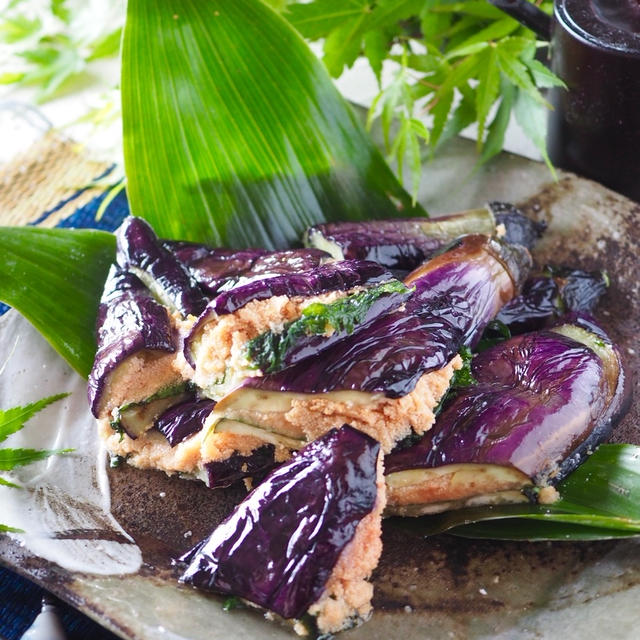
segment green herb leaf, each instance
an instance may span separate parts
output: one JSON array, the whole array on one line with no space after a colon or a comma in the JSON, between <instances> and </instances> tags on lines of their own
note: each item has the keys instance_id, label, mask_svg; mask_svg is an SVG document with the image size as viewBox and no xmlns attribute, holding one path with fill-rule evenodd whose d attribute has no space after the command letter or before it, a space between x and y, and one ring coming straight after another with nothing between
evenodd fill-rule
<instances>
[{"instance_id":1,"label":"green herb leaf","mask_svg":"<svg viewBox=\"0 0 640 640\"><path fill-rule=\"evenodd\" d=\"M599 447L588 460L558 485L561 500L549 505L522 504L490 506L455 510L435 515L409 520L401 525L420 535L432 535L446 531L461 536L513 540L593 540L635 536L640 535L640 504L637 498L640 493L640 447L626 444L607 444Z\"/></svg>"},{"instance_id":2,"label":"green herb leaf","mask_svg":"<svg viewBox=\"0 0 640 640\"><path fill-rule=\"evenodd\" d=\"M61 454L71 452L73 449L45 450L39 450L24 448L4 448L0 450L0 471L6 471L38 461L45 459L53 455Z\"/></svg>"},{"instance_id":3,"label":"green herb leaf","mask_svg":"<svg viewBox=\"0 0 640 640\"><path fill-rule=\"evenodd\" d=\"M5 533L24 533L24 530L12 527L6 525L0 524L0 532Z\"/></svg>"},{"instance_id":4,"label":"green herb leaf","mask_svg":"<svg viewBox=\"0 0 640 640\"><path fill-rule=\"evenodd\" d=\"M14 307L23 314L77 372L86 377L91 369L96 349L94 330L98 304L109 267L115 257L115 237L110 233L92 230L48 229L29 227L0 227L0 300Z\"/></svg>"},{"instance_id":5,"label":"green herb leaf","mask_svg":"<svg viewBox=\"0 0 640 640\"><path fill-rule=\"evenodd\" d=\"M122 88L125 162L128 194L132 213L148 218L161 237L207 241L216 245L282 247L296 241L305 227L327 220L352 220L400 215L394 201L405 207L401 215L423 214L422 209L411 202L318 61L294 29L258 0L192 2L188 0L176 0L171 6L151 0L130 0L123 43Z\"/></svg>"},{"instance_id":6,"label":"green herb leaf","mask_svg":"<svg viewBox=\"0 0 640 640\"><path fill-rule=\"evenodd\" d=\"M30 19L21 15L17 15L13 17L6 17L0 25L0 41L11 44L27 38L37 33L40 29L42 25L42 21L38 18Z\"/></svg>"},{"instance_id":7,"label":"green herb leaf","mask_svg":"<svg viewBox=\"0 0 640 640\"><path fill-rule=\"evenodd\" d=\"M0 442L4 441L10 435L22 429L27 421L34 415L54 402L68 396L68 393L62 393L50 396L22 407L16 407L5 410L0 409Z\"/></svg>"}]
</instances>

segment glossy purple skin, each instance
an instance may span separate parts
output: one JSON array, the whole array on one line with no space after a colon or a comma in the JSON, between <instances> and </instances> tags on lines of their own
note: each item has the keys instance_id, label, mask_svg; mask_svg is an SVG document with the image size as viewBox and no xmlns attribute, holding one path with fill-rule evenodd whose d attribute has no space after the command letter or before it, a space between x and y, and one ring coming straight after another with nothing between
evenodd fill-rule
<instances>
[{"instance_id":1,"label":"glossy purple skin","mask_svg":"<svg viewBox=\"0 0 640 640\"><path fill-rule=\"evenodd\" d=\"M202 289L210 296L217 296L223 286L235 283L241 278L255 278L259 276L267 277L310 270L318 266L331 257L326 252L316 249L297 249L271 252L261 249L236 250L220 248L212 248L198 244L174 242L165 242L165 246L171 250L188 268Z\"/></svg>"},{"instance_id":2,"label":"glossy purple skin","mask_svg":"<svg viewBox=\"0 0 640 640\"><path fill-rule=\"evenodd\" d=\"M546 223L532 220L525 215L516 207L509 203L494 201L487 205L494 215L497 225L503 224L505 228L505 234L501 239L510 244L518 244L527 248L532 249L543 234L547 226Z\"/></svg>"},{"instance_id":3,"label":"glossy purple skin","mask_svg":"<svg viewBox=\"0 0 640 640\"><path fill-rule=\"evenodd\" d=\"M617 381L607 381L601 359L588 346L550 330L516 336L476 356L472 364L473 375L478 383L461 390L455 399L438 418L434 427L416 445L395 451L385 457L385 474L389 474L409 469L432 468L453 464L489 464L516 468L534 480L556 482L578 465L587 447L594 447L608 436L623 403L624 374L621 369ZM593 325L580 323L585 329Z\"/></svg>"},{"instance_id":4,"label":"glossy purple skin","mask_svg":"<svg viewBox=\"0 0 640 640\"><path fill-rule=\"evenodd\" d=\"M127 358L135 353L145 350L173 353L176 349L176 343L169 317L166 309L152 298L148 290L137 277L120 269L114 265L109 272L99 307L97 319L97 337L98 347L93 366L88 379L88 400L92 412L97 418L101 399L108 376Z\"/></svg>"},{"instance_id":5,"label":"glossy purple skin","mask_svg":"<svg viewBox=\"0 0 640 640\"><path fill-rule=\"evenodd\" d=\"M345 259L371 260L394 270L409 271L433 255L454 238L438 238L426 236L420 225L421 218L406 218L408 219L377 220L354 222L333 222L316 225L307 231L309 239L315 234L323 236L329 241L339 246Z\"/></svg>"},{"instance_id":6,"label":"glossy purple skin","mask_svg":"<svg viewBox=\"0 0 640 640\"><path fill-rule=\"evenodd\" d=\"M204 423L216 404L215 400L205 399L199 399L195 396L168 409L155 420L154 427L166 437L169 443L173 447L202 430Z\"/></svg>"},{"instance_id":7,"label":"glossy purple skin","mask_svg":"<svg viewBox=\"0 0 640 640\"><path fill-rule=\"evenodd\" d=\"M128 216L116 232L117 246L116 259L122 269L138 268L148 273L155 281L176 309L183 315L199 315L207 304L207 300L197 283L191 276L186 268L173 253L164 247L149 224L144 219Z\"/></svg>"},{"instance_id":8,"label":"glossy purple skin","mask_svg":"<svg viewBox=\"0 0 640 640\"><path fill-rule=\"evenodd\" d=\"M245 478L252 478L255 483L261 481L267 473L277 466L275 459L275 445L269 444L261 446L254 450L248 455L235 454L223 461L206 463L205 467L207 474L207 487L212 488L226 488Z\"/></svg>"},{"instance_id":9,"label":"glossy purple skin","mask_svg":"<svg viewBox=\"0 0 640 640\"><path fill-rule=\"evenodd\" d=\"M423 374L443 368L463 345L474 345L504 302L507 289L513 294L513 286L510 275L487 249L490 245L488 238L480 236L467 236L458 246L429 263L410 282L416 289L403 308L382 316L365 329L325 350L321 358L309 358L279 372L246 380L242 387L270 391L309 393L323 393L340 390L349 390L384 393L387 397L398 398L411 392Z\"/></svg>"},{"instance_id":10,"label":"glossy purple skin","mask_svg":"<svg viewBox=\"0 0 640 640\"><path fill-rule=\"evenodd\" d=\"M285 618L301 618L313 603L319 599L343 549L353 538L358 525L374 508L377 496L376 467L380 445L366 435L346 425L338 430L333 430L303 448L290 460L271 473L210 536L180 559L189 564L179 581L204 589L244 598Z\"/></svg>"},{"instance_id":11,"label":"glossy purple skin","mask_svg":"<svg viewBox=\"0 0 640 640\"><path fill-rule=\"evenodd\" d=\"M602 272L588 272L576 269L560 268L552 268L553 276L539 276L531 278L525 282L521 294L505 305L495 318L507 325L513 334L522 333L542 329L546 324L566 311L592 313L607 288L606 279Z\"/></svg>"},{"instance_id":12,"label":"glossy purple skin","mask_svg":"<svg viewBox=\"0 0 640 640\"><path fill-rule=\"evenodd\" d=\"M373 260L390 269L401 271L413 270L426 260L431 258L459 235L483 232L478 226L478 222L463 211L462 213L439 217L435 220L440 223L451 221L456 225L451 228L452 235L444 236L439 228L439 235L430 235L428 228L422 227L430 221L422 218L411 218L392 220L377 220L354 222L332 222L316 225L306 231L306 242L313 242L313 236L321 236L341 249L345 259ZM496 223L505 225L506 232L505 241L522 245L531 249L544 230L544 226L529 219L510 203L493 202L486 205L494 215Z\"/></svg>"}]
</instances>

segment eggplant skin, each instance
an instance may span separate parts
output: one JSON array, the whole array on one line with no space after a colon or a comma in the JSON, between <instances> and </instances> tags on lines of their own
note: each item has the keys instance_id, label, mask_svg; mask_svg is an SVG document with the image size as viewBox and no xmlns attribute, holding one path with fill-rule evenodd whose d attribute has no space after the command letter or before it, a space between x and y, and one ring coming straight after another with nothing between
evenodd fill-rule
<instances>
[{"instance_id":1,"label":"eggplant skin","mask_svg":"<svg viewBox=\"0 0 640 640\"><path fill-rule=\"evenodd\" d=\"M120 267L130 271L139 270L137 275L150 282L145 282L166 306L178 311L184 316L191 315L198 316L207 304L208 300L196 282L191 276L186 268L171 251L164 247L149 224L141 218L129 216L123 222L116 232L117 247L116 258Z\"/></svg>"},{"instance_id":2,"label":"eggplant skin","mask_svg":"<svg viewBox=\"0 0 640 640\"><path fill-rule=\"evenodd\" d=\"M551 321L569 311L585 313L592 313L608 286L608 278L605 272L599 271L589 272L574 268L546 266L544 272L550 274L534 276L524 283L521 294L505 305L496 318L510 329L513 335L541 329Z\"/></svg>"},{"instance_id":3,"label":"eggplant skin","mask_svg":"<svg viewBox=\"0 0 640 640\"><path fill-rule=\"evenodd\" d=\"M461 235L476 234L494 235L498 224L504 225L506 242L532 248L544 231L546 225L530 219L512 204L500 202L491 202L486 207L435 218L412 218L389 220L377 220L353 222L330 222L310 227L305 233L303 241L306 246L325 248L337 259L373 260L395 271L407 273L434 256L453 240Z\"/></svg>"},{"instance_id":4,"label":"eggplant skin","mask_svg":"<svg viewBox=\"0 0 640 640\"><path fill-rule=\"evenodd\" d=\"M531 259L526 249L509 248L485 236L464 236L452 249L428 262L409 276L404 282L416 289L404 307L382 316L362 330L323 351L322 358L308 358L277 373L247 379L242 386L261 390L306 393L323 393L340 390L349 390L381 393L391 398L399 398L411 392L423 374L443 368L458 352L462 346L475 344L488 324L506 301L513 297ZM513 272L507 268L506 264L513 265Z\"/></svg>"},{"instance_id":5,"label":"eggplant skin","mask_svg":"<svg viewBox=\"0 0 640 640\"><path fill-rule=\"evenodd\" d=\"M171 447L175 446L195 434L201 431L207 418L215 406L215 401L208 399L199 399L194 397L171 407L157 418L153 426L165 436Z\"/></svg>"},{"instance_id":6,"label":"eggplant skin","mask_svg":"<svg viewBox=\"0 0 640 640\"><path fill-rule=\"evenodd\" d=\"M489 202L487 206L494 216L497 225L503 224L505 229L505 234L502 239L509 244L515 244L523 246L528 249L532 249L545 232L547 226L545 222L541 222L535 221L528 217L519 209L512 204L498 201Z\"/></svg>"},{"instance_id":7,"label":"eggplant skin","mask_svg":"<svg viewBox=\"0 0 640 640\"><path fill-rule=\"evenodd\" d=\"M113 265L107 277L97 316L97 350L93 366L88 378L88 396L90 408L94 416L98 417L100 402L108 377L122 362L135 353L146 350L172 353L176 351L176 340L166 308L156 302L142 282L135 276Z\"/></svg>"},{"instance_id":8,"label":"eggplant skin","mask_svg":"<svg viewBox=\"0 0 640 640\"><path fill-rule=\"evenodd\" d=\"M201 244L173 241L164 241L164 246L175 254L179 260L188 267L189 271L203 290L209 297L213 297L225 289L235 285L244 279L253 279L306 271L317 267L331 259L330 254L318 249L296 249L277 251L268 251L264 249L246 249L240 250L221 248L212 248Z\"/></svg>"},{"instance_id":9,"label":"eggplant skin","mask_svg":"<svg viewBox=\"0 0 640 640\"><path fill-rule=\"evenodd\" d=\"M254 485L261 481L267 473L279 464L275 458L275 447L272 443L260 446L248 455L235 454L225 460L205 463L206 483L209 488L226 488L246 478L252 478Z\"/></svg>"},{"instance_id":10,"label":"eggplant skin","mask_svg":"<svg viewBox=\"0 0 640 640\"><path fill-rule=\"evenodd\" d=\"M302 449L296 456L273 471L234 511L209 537L197 545L178 561L188 565L180 578L182 583L223 594L241 597L285 618L301 618L313 603L319 599L343 550L354 537L357 525L374 509L377 497L376 468L380 444L366 435L346 425L338 430L334 429Z\"/></svg>"},{"instance_id":11,"label":"eggplant skin","mask_svg":"<svg viewBox=\"0 0 640 640\"><path fill-rule=\"evenodd\" d=\"M587 453L608 437L614 424L623 415L627 405L627 380L620 355L601 329L592 320L569 316L558 328L517 336L477 355L472 363L472 373L478 384L463 389L439 417L434 427L417 443L410 447L394 451L385 458L386 474L412 469L441 467L454 464L489 464L515 468L528 476L537 485L556 484L582 461ZM585 342L571 338L575 334L585 337Z\"/></svg>"}]
</instances>

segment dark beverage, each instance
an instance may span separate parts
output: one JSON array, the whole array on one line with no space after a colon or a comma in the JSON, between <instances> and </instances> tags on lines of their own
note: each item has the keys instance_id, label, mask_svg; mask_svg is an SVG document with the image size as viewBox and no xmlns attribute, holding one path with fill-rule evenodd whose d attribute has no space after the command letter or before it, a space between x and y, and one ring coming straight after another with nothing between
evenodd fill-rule
<instances>
[{"instance_id":1,"label":"dark beverage","mask_svg":"<svg viewBox=\"0 0 640 640\"><path fill-rule=\"evenodd\" d=\"M557 165L598 181L640 202L640 0L556 0L552 42L552 69L565 81L569 90L553 89L551 99L555 109L549 118L548 148L552 161Z\"/></svg>"}]
</instances>

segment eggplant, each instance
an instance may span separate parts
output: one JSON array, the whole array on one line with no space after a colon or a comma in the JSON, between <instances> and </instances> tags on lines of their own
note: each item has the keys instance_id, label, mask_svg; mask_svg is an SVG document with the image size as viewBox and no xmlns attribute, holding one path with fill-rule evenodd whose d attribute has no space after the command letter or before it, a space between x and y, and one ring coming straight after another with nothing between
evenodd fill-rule
<instances>
[{"instance_id":1,"label":"eggplant","mask_svg":"<svg viewBox=\"0 0 640 640\"><path fill-rule=\"evenodd\" d=\"M261 249L249 249L239 250L220 248L212 248L205 245L183 242L171 242L165 241L164 246L171 250L181 262L187 266L190 272L203 290L211 297L238 284L242 284L249 280L305 271L316 268L331 259L330 255L318 249L298 249L278 251L269 251Z\"/></svg>"},{"instance_id":2,"label":"eggplant","mask_svg":"<svg viewBox=\"0 0 640 640\"><path fill-rule=\"evenodd\" d=\"M97 319L97 351L93 366L88 378L88 395L91 411L97 418L100 413L103 395L107 382L118 367L134 354L144 352L151 354L166 353L174 353L177 347L172 325L166 309L152 298L147 288L136 276L113 265L109 272L99 307Z\"/></svg>"},{"instance_id":3,"label":"eggplant","mask_svg":"<svg viewBox=\"0 0 640 640\"><path fill-rule=\"evenodd\" d=\"M394 271L408 272L432 257L450 242L461 235L472 234L495 235L497 225L503 225L507 241L531 248L540 235L544 227L528 218L512 205L494 202L481 209L475 209L451 215L434 218L416 218L329 223L313 226L306 231L303 239L304 245L325 250L338 260L350 259L373 260Z\"/></svg>"},{"instance_id":4,"label":"eggplant","mask_svg":"<svg viewBox=\"0 0 640 640\"><path fill-rule=\"evenodd\" d=\"M385 269L376 263L361 261L347 261L323 265L311 271L282 275L251 282L220 293L207 307L186 336L183 352L186 360L195 370L195 382L211 397L218 398L266 363L271 368L295 361L311 349L317 352L356 329L356 325L366 325L377 314L401 305L409 291ZM313 300L317 296L335 292L340 299L350 297L342 304L335 300ZM250 348L246 358L237 356L247 350L247 343L263 334ZM263 307L250 307L241 313L248 303L265 302ZM370 293L360 295L363 290Z\"/></svg>"},{"instance_id":5,"label":"eggplant","mask_svg":"<svg viewBox=\"0 0 640 640\"><path fill-rule=\"evenodd\" d=\"M589 272L572 268L547 266L544 270L545 275L541 275L530 278L524 283L521 294L505 305L495 319L508 327L512 334L517 334L541 329L548 322L569 311L585 313L592 313L601 297L609 285L609 280L606 272L600 271Z\"/></svg>"},{"instance_id":6,"label":"eggplant","mask_svg":"<svg viewBox=\"0 0 640 640\"><path fill-rule=\"evenodd\" d=\"M165 436L171 447L174 447L196 433L200 432L204 426L206 420L215 406L215 401L206 398L200 399L193 395L181 402L170 407L155 420L153 427L159 431Z\"/></svg>"},{"instance_id":7,"label":"eggplant","mask_svg":"<svg viewBox=\"0 0 640 640\"><path fill-rule=\"evenodd\" d=\"M299 318L286 324L280 329L266 331L247 342L247 354L250 361L264 373L273 373L298 362L311 355L315 355L356 331L361 331L378 318L393 309L399 307L409 298L411 291L399 281L393 280L353 294L329 303L315 302L304 308Z\"/></svg>"},{"instance_id":8,"label":"eggplant","mask_svg":"<svg viewBox=\"0 0 640 640\"><path fill-rule=\"evenodd\" d=\"M349 588L366 580L377 562L380 551L380 517L384 499L384 483L380 481L380 445L370 437L346 425L309 444L292 459L273 471L209 536L180 558L177 563L187 565L180 578L181 583L222 594L237 596L288 619L300 619L308 614L316 617L318 629L322 632L336 631L351 624L349 615L365 617L370 609L370 603L353 608L349 602ZM345 607L348 615L337 620L325 615L325 606ZM349 567L351 575L332 582L332 578L341 563Z\"/></svg>"},{"instance_id":9,"label":"eggplant","mask_svg":"<svg viewBox=\"0 0 640 640\"><path fill-rule=\"evenodd\" d=\"M477 355L472 362L472 373L477 383L462 389L438 418L434 427L414 445L394 451L384 458L391 514L414 515L490 501L524 501L533 494L526 488L553 486L579 465L596 446L608 438L613 427L628 408L630 389L620 352L593 320L575 314L566 316L556 328L516 336Z\"/></svg>"},{"instance_id":10,"label":"eggplant","mask_svg":"<svg viewBox=\"0 0 640 640\"><path fill-rule=\"evenodd\" d=\"M116 258L120 267L133 273L140 278L158 300L172 312L178 311L183 316L193 315L198 316L206 306L208 299L185 267L170 250L164 247L148 223L140 218L129 216L123 222L116 232L117 245Z\"/></svg>"},{"instance_id":11,"label":"eggplant","mask_svg":"<svg viewBox=\"0 0 640 640\"><path fill-rule=\"evenodd\" d=\"M512 204L498 201L488 202L487 206L493 214L497 225L502 225L504 228L504 234L501 239L510 244L517 244L532 249L543 234L547 227L546 223L533 220L527 216L519 209Z\"/></svg>"},{"instance_id":12,"label":"eggplant","mask_svg":"<svg viewBox=\"0 0 640 640\"><path fill-rule=\"evenodd\" d=\"M160 389L142 400L127 403L119 407L112 409L110 416L110 423L112 428L119 433L125 433L131 438L135 440L154 426L157 419L175 405L195 400L195 394L190 383L183 381L176 384L172 384Z\"/></svg>"},{"instance_id":13,"label":"eggplant","mask_svg":"<svg viewBox=\"0 0 640 640\"><path fill-rule=\"evenodd\" d=\"M390 451L394 442L414 429L418 431L429 429L432 412L446 388L454 367L452 362L462 346L474 346L486 326L503 304L515 294L531 263L528 251L521 247L510 247L486 236L466 236L453 247L414 272L404 281L415 290L403 307L378 318L366 328L325 349L319 358L309 357L278 372L249 378L237 389L221 399L216 409L216 416L248 424L257 430L261 427L289 435L297 431L297 437L312 439L319 429L334 426L337 420L347 421L382 441L384 451ZM419 395L434 394L429 400L416 399L423 413L418 420L414 400L403 401L416 387L425 374L432 374L434 383L424 382L426 388L416 391Z\"/></svg>"},{"instance_id":14,"label":"eggplant","mask_svg":"<svg viewBox=\"0 0 640 640\"><path fill-rule=\"evenodd\" d=\"M265 444L257 448L248 455L243 455L236 453L226 460L205 463L206 483L209 488L226 488L241 480L249 478L253 480L254 485L260 482L277 464L275 453L275 446L271 444Z\"/></svg>"},{"instance_id":15,"label":"eggplant","mask_svg":"<svg viewBox=\"0 0 640 640\"><path fill-rule=\"evenodd\" d=\"M222 315L233 313L250 302L268 299L275 296L300 297L310 297L333 291L346 291L356 287L375 286L393 279L393 275L388 270L373 262L352 260L326 264L307 272L285 274L271 278L257 280L221 293L208 306L198 320L197 327L213 314Z\"/></svg>"}]
</instances>

